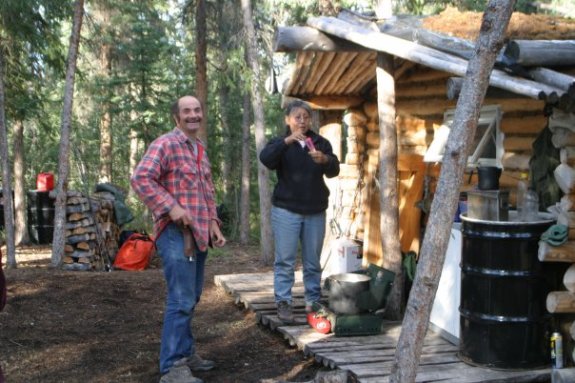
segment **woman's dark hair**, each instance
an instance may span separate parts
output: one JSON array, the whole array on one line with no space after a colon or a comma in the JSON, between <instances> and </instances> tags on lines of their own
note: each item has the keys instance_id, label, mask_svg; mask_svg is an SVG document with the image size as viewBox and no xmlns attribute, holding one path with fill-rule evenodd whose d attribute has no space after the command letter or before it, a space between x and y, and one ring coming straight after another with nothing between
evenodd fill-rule
<instances>
[{"instance_id":1,"label":"woman's dark hair","mask_svg":"<svg viewBox=\"0 0 575 383\"><path fill-rule=\"evenodd\" d=\"M311 118L312 113L312 109L311 108L306 102L299 100L294 100L286 107L285 114L287 116L296 108L301 108L307 111Z\"/></svg>"},{"instance_id":2,"label":"woman's dark hair","mask_svg":"<svg viewBox=\"0 0 575 383\"><path fill-rule=\"evenodd\" d=\"M285 116L289 116L292 111L297 108L301 108L307 111L311 118L312 114L312 110L310 106L306 102L299 100L295 100L288 104L288 105L285 110ZM290 135L291 133L289 125L285 124L286 130L285 134Z\"/></svg>"}]
</instances>

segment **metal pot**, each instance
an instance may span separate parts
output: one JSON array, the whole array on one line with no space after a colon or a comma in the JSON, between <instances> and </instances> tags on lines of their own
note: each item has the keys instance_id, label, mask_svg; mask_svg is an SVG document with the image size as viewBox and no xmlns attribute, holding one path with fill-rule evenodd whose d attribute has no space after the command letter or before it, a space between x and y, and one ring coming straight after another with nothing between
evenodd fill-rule
<instances>
[{"instance_id":1,"label":"metal pot","mask_svg":"<svg viewBox=\"0 0 575 383\"><path fill-rule=\"evenodd\" d=\"M367 275L352 273L345 273L329 276L326 281L326 287L328 291L329 307L331 310L338 314L356 314L361 311L357 306L357 296L364 291L369 291L371 278Z\"/></svg>"},{"instance_id":2,"label":"metal pot","mask_svg":"<svg viewBox=\"0 0 575 383\"><path fill-rule=\"evenodd\" d=\"M483 167L477 167L478 175L478 190L495 190L499 189L499 179L501 175L502 169L497 167L489 166Z\"/></svg>"}]
</instances>

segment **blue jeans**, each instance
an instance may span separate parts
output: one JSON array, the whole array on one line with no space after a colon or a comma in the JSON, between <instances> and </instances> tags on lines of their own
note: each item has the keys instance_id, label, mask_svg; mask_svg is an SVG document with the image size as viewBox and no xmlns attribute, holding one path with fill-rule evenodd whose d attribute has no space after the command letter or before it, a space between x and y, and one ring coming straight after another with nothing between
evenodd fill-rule
<instances>
[{"instance_id":1,"label":"blue jeans","mask_svg":"<svg viewBox=\"0 0 575 383\"><path fill-rule=\"evenodd\" d=\"M275 302L286 301L292 303L292 296L291 292L294 282L294 275L298 246L301 242L301 247L303 270L303 279L305 291L305 301L307 305L319 300L321 296L321 271L320 258L325 232L325 212L311 215L305 215L294 213L288 210L272 206L271 217L275 246L274 281Z\"/></svg>"},{"instance_id":2,"label":"blue jeans","mask_svg":"<svg viewBox=\"0 0 575 383\"><path fill-rule=\"evenodd\" d=\"M196 261L191 261L184 254L184 248L183 237L181 229L171 222L162 232L156 242L157 251L162 260L164 274L167 286L167 296L161 340L160 361L160 374L165 374L176 361L194 354L195 350L194 338L192 334L191 323L195 306L199 302L203 287L204 279L204 268L207 252L196 252Z\"/></svg>"}]
</instances>

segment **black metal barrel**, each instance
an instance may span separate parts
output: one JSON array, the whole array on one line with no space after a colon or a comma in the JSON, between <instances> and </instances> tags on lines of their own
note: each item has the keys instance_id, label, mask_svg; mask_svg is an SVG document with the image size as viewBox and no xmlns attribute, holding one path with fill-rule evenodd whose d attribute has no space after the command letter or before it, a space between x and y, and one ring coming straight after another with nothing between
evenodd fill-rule
<instances>
[{"instance_id":1,"label":"black metal barrel","mask_svg":"<svg viewBox=\"0 0 575 383\"><path fill-rule=\"evenodd\" d=\"M55 199L50 198L48 191L42 191L32 190L27 193L28 199L27 209L28 225L29 231L32 241L38 244L47 244L51 243L53 238L55 211Z\"/></svg>"},{"instance_id":2,"label":"black metal barrel","mask_svg":"<svg viewBox=\"0 0 575 383\"><path fill-rule=\"evenodd\" d=\"M462 360L470 364L501 369L526 369L550 365L549 337L550 333L550 316L545 309L546 296L551 290L558 289L565 269L565 265L539 262L537 255L539 239L542 233L554 223L548 215L541 215L541 220L533 222L514 222L486 221L462 217L462 239L460 322L460 338L459 355ZM510 220L515 216L510 212Z\"/></svg>"}]
</instances>

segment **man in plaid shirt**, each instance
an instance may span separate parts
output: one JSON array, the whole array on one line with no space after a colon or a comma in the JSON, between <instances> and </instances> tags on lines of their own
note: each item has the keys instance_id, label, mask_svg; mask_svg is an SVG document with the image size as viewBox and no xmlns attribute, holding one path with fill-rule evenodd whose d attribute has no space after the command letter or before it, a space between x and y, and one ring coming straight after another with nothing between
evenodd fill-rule
<instances>
[{"instance_id":1,"label":"man in plaid shirt","mask_svg":"<svg viewBox=\"0 0 575 383\"><path fill-rule=\"evenodd\" d=\"M177 382L188 383L200 383L201 379L194 377L191 371L204 371L214 368L214 362L202 359L197 353L191 327L193 311L201 296L204 279L204 267L209 242L218 247L224 246L226 241L220 230L216 210L214 189L209 162L203 144L197 137L203 114L199 100L191 96L184 96L173 105L172 112L177 128L153 141L131 177L132 188L153 213L155 218L154 227L157 251L162 260L167 287L167 300L162 333L160 356L161 383ZM192 253L184 246L186 235L191 238L194 245Z\"/></svg>"}]
</instances>

